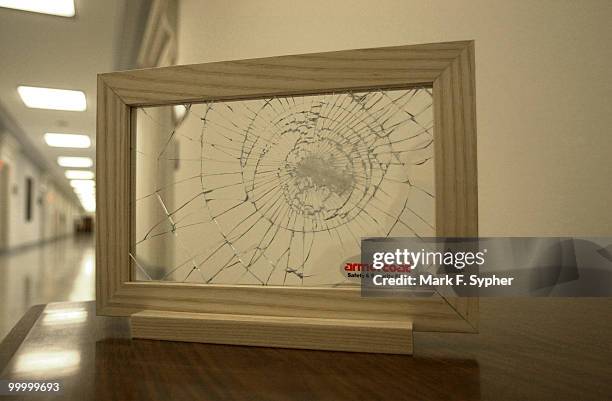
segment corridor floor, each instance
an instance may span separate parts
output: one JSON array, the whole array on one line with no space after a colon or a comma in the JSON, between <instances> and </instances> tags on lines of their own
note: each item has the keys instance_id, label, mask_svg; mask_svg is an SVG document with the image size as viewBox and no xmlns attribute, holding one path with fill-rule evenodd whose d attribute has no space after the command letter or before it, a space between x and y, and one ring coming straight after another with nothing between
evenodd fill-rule
<instances>
[{"instance_id":1,"label":"corridor floor","mask_svg":"<svg viewBox=\"0 0 612 401\"><path fill-rule=\"evenodd\" d=\"M95 299L95 258L94 241L92 235L79 235L0 254L0 340L6 336L13 326L30 307L37 304L64 301L82 301Z\"/></svg>"}]
</instances>

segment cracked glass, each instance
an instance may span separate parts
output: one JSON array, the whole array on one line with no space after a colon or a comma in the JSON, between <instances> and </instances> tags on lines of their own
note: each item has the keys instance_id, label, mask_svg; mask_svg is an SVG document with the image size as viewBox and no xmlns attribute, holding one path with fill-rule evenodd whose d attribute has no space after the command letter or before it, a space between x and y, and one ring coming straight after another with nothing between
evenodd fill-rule
<instances>
[{"instance_id":1,"label":"cracked glass","mask_svg":"<svg viewBox=\"0 0 612 401\"><path fill-rule=\"evenodd\" d=\"M137 109L135 143L135 206L134 241L130 255L133 267L133 279L192 283L297 286L331 286L356 285L344 273L346 263L360 263L360 242L362 237L413 236L420 237L435 236L434 150L432 96L431 88L413 88L402 90L382 90L202 103Z\"/></svg>"}]
</instances>

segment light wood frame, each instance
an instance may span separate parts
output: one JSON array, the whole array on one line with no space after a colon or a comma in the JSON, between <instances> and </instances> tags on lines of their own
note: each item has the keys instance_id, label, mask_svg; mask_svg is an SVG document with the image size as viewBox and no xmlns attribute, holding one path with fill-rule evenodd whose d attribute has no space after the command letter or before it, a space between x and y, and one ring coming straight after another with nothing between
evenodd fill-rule
<instances>
[{"instance_id":1,"label":"light wood frame","mask_svg":"<svg viewBox=\"0 0 612 401\"><path fill-rule=\"evenodd\" d=\"M360 298L360 288L316 288L194 284L167 282L136 282L131 280L131 264L129 253L134 243L133 221L135 213L134 156L131 147L135 122L135 107L324 93L373 89L397 89L428 85L433 86L436 213L436 235L447 237L477 237L478 231L474 48L473 41L454 42L343 51L157 68L102 74L98 75L97 153L96 278L97 314L127 317L137 313L177 312L228 316L285 318L292 319L330 319L342 326L343 322L370 321L389 324L407 322L417 331L477 332L478 298L450 298L437 294L431 297L406 299Z\"/></svg>"}]
</instances>

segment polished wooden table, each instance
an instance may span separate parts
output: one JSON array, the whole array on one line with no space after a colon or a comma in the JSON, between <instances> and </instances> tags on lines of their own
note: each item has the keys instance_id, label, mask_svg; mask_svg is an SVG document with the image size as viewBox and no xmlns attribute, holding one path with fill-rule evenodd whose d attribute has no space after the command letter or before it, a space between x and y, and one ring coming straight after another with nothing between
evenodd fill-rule
<instances>
[{"instance_id":1,"label":"polished wooden table","mask_svg":"<svg viewBox=\"0 0 612 401\"><path fill-rule=\"evenodd\" d=\"M70 400L306 400L549 400L612 400L612 299L561 299L543 298L539 299L481 299L481 334L451 334L415 333L415 356L364 354L214 345L129 339L129 320L122 318L96 317L93 303L58 303L33 307L21 320L0 345L0 378L6 380L62 380L64 392L58 395L0 396L0 401L12 399L27 400L63 399Z\"/></svg>"}]
</instances>

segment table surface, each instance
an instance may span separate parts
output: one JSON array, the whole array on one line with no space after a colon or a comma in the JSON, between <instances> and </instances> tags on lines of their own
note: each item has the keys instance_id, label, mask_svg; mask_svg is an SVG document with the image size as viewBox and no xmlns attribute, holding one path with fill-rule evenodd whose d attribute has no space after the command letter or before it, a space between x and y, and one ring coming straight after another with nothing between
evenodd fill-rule
<instances>
[{"instance_id":1,"label":"table surface","mask_svg":"<svg viewBox=\"0 0 612 401\"><path fill-rule=\"evenodd\" d=\"M612 299L480 299L480 334L415 333L415 356L369 354L231 346L130 339L128 319L96 316L94 302L49 304L34 307L24 316L0 345L0 378L7 380L61 380L65 389L61 395L41 394L15 397L3 395L0 399L39 400L51 399L90 400L351 400L612 400Z\"/></svg>"}]
</instances>

